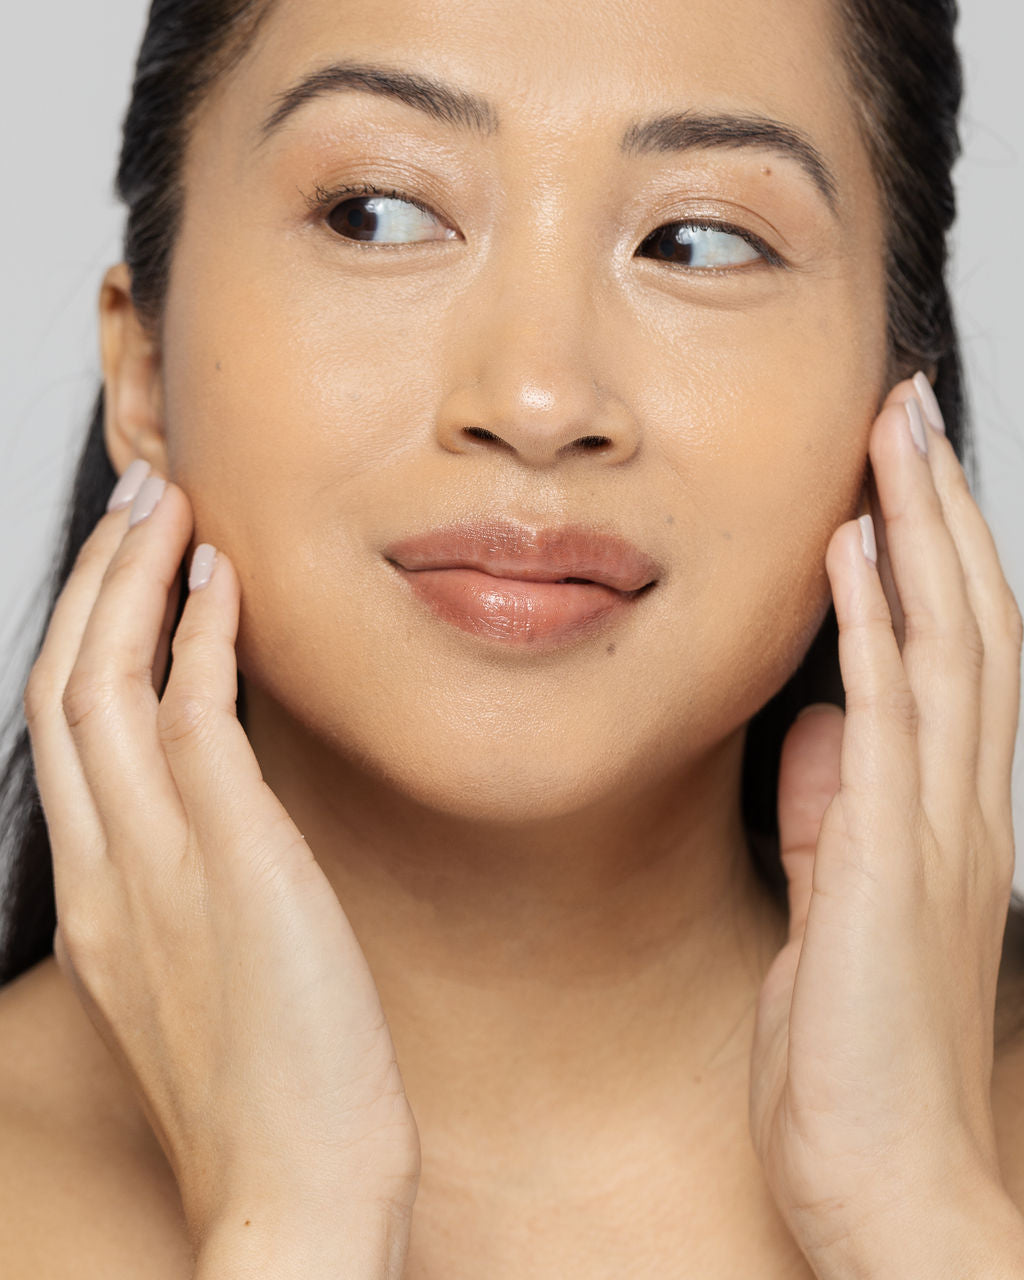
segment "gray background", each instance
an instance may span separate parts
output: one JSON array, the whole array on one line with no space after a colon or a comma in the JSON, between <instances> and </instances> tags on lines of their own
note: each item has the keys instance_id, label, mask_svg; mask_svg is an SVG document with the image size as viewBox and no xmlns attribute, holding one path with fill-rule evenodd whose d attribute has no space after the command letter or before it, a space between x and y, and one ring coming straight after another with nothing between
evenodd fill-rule
<instances>
[{"instance_id":1,"label":"gray background","mask_svg":"<svg viewBox=\"0 0 1024 1280\"><path fill-rule=\"evenodd\" d=\"M121 213L111 193L120 125L146 9L144 0L58 0L57 4L8 6L0 50L0 118L3 122L5 194L0 214L3 301L0 324L4 356L0 379L0 692L7 702L20 682L26 632L20 617L51 556L74 460L98 383L96 298L103 269L120 258ZM1024 449L1015 381L1024 347L1024 164L1024 113L1019 86L1019 51L1024 22L1020 9L1001 0L964 0L960 34L969 91L962 122L965 153L957 171L961 212L952 273L974 412L981 467L981 499L1017 599L1024 601ZM1018 851L1024 846L1024 753L1019 742L1015 782ZM1024 854L1017 853L1017 886L1024 892Z\"/></svg>"}]
</instances>

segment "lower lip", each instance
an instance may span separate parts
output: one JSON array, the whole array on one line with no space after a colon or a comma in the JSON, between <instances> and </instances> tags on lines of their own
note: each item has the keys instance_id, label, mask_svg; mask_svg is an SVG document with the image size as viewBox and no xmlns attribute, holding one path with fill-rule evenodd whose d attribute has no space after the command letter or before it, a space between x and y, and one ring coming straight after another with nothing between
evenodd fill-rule
<instances>
[{"instance_id":1,"label":"lower lip","mask_svg":"<svg viewBox=\"0 0 1024 1280\"><path fill-rule=\"evenodd\" d=\"M623 593L597 583L531 582L494 576L466 568L411 571L395 566L417 596L441 619L475 636L499 641L515 647L539 646L548 647L589 636L627 613L641 593Z\"/></svg>"}]
</instances>

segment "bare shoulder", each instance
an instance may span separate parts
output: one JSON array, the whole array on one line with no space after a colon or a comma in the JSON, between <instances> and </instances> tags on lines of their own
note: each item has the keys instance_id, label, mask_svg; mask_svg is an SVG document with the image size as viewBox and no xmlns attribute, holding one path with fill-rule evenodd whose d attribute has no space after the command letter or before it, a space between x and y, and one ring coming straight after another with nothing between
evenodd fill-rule
<instances>
[{"instance_id":1,"label":"bare shoulder","mask_svg":"<svg viewBox=\"0 0 1024 1280\"><path fill-rule=\"evenodd\" d=\"M0 1202L4 1207L0 1229L0 1273L8 1280L94 1280L137 1280L185 1280L193 1274L176 1185L158 1144L112 1059L51 958L0 990Z\"/></svg>"}]
</instances>

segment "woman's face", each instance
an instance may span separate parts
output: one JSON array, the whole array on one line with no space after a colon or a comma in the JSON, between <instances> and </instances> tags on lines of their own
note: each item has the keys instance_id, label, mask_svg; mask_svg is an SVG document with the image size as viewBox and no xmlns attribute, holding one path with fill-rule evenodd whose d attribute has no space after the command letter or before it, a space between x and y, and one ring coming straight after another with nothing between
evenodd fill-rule
<instances>
[{"instance_id":1,"label":"woman's face","mask_svg":"<svg viewBox=\"0 0 1024 1280\"><path fill-rule=\"evenodd\" d=\"M435 808L468 816L514 820L570 813L597 798L673 778L741 726L780 687L802 656L829 603L823 556L832 531L859 508L869 427L886 382L882 225L877 194L844 77L835 15L826 0L601 0L378 0L371 6L291 0L278 3L250 56L214 90L198 119L185 170L186 204L164 319L162 380L169 473L193 498L200 539L226 550L243 580L239 662L249 690L331 749ZM532 531L582 524L626 538L657 564L657 583L592 629L555 639L520 628L517 644L451 624L427 606L384 552L398 540L452 523L500 519ZM290 87L335 63L348 68L269 130L260 132ZM395 71L450 86L456 105L421 83L382 79ZM311 199L347 187L317 213Z\"/></svg>"}]
</instances>

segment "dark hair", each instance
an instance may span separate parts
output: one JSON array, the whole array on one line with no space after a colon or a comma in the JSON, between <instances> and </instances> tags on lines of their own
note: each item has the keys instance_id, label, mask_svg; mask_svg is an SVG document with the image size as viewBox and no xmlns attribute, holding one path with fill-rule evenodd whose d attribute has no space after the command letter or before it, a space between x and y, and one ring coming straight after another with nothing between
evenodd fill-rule
<instances>
[{"instance_id":1,"label":"dark hair","mask_svg":"<svg viewBox=\"0 0 1024 1280\"><path fill-rule=\"evenodd\" d=\"M954 0L836 0L845 35L845 54L851 88L887 216L888 332L891 382L922 368L934 372L935 388L955 450L965 459L967 440L960 356L946 280L946 236L956 211L951 171L959 150L957 116L962 92L961 67L953 36L957 14ZM132 275L132 299L144 324L158 328L183 207L182 167L192 123L209 87L247 54L275 0L154 0L139 54L117 176L117 193L128 209L123 253ZM9 866L5 936L0 951L0 985L49 955L56 923L51 855L20 702L9 719L13 742L0 783L0 853ZM843 701L834 613L830 612L795 674L749 724L743 775L743 809L755 866L772 893L785 904L786 882L777 850L776 786L780 744L798 709L815 700ZM48 587L47 621L82 544L103 513L115 477L104 446L104 397L101 389L75 476L59 553Z\"/></svg>"}]
</instances>

